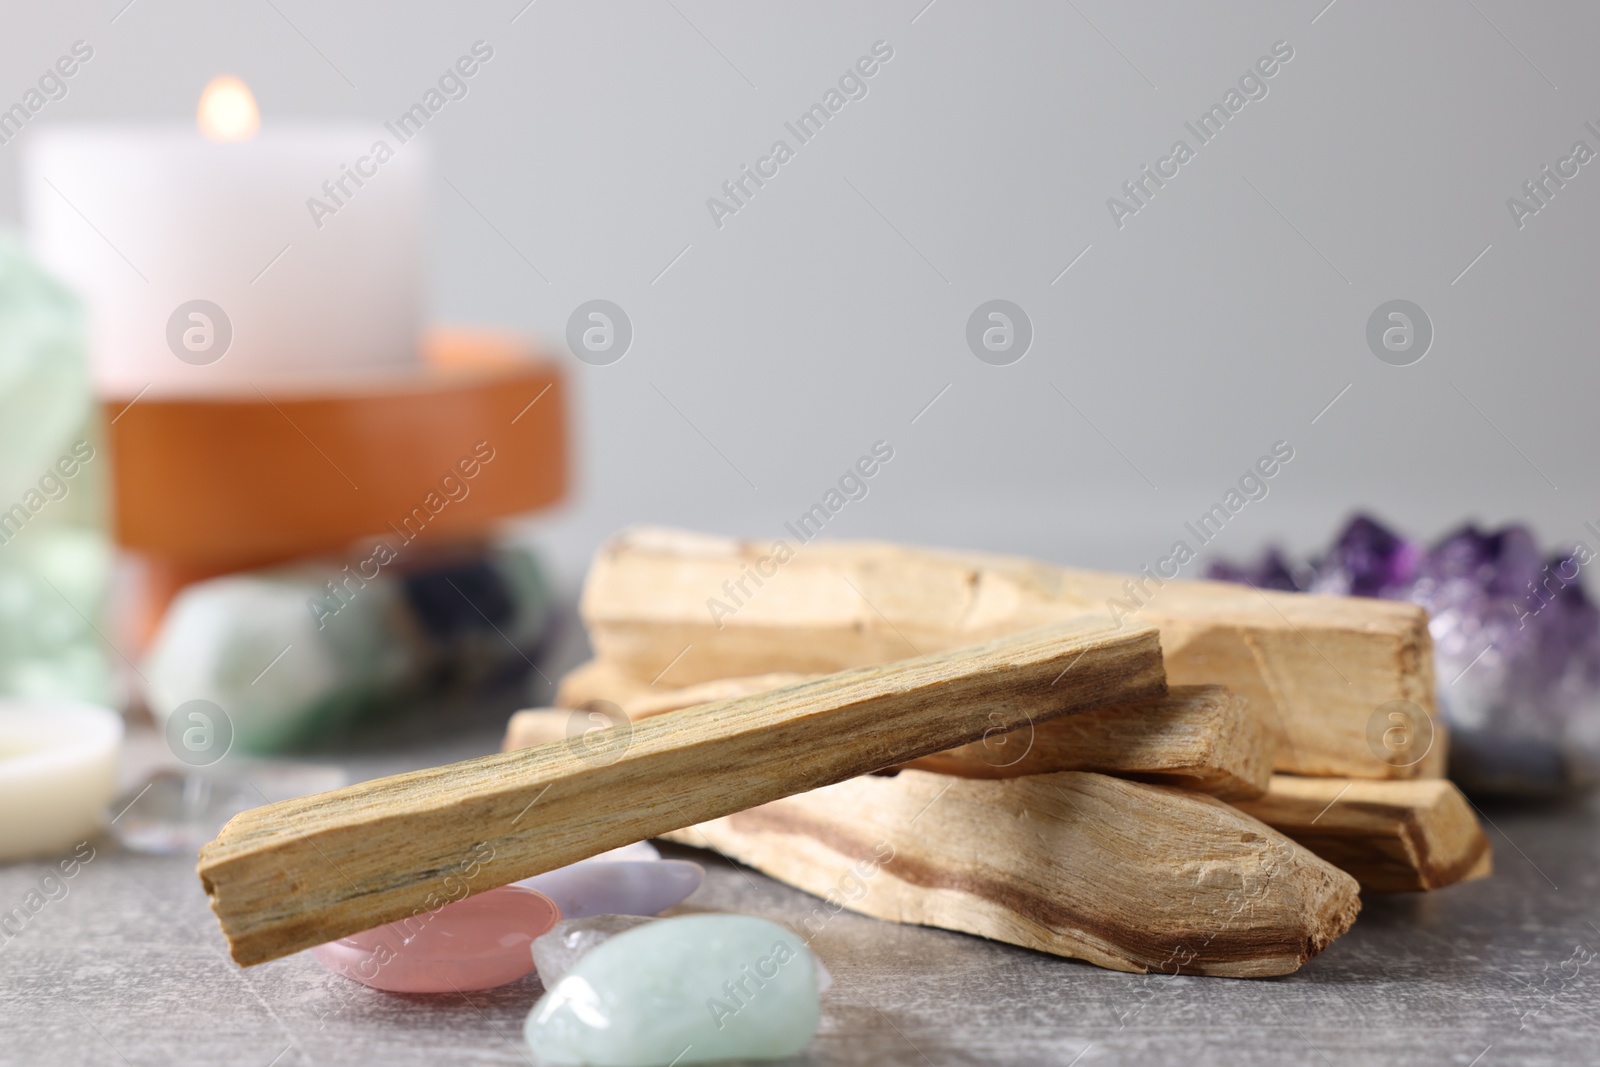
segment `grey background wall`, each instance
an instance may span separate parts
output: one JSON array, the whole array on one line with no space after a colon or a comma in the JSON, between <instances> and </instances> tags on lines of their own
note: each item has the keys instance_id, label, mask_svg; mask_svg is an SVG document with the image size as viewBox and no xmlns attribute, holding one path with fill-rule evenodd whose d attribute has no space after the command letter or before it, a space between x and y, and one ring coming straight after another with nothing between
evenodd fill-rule
<instances>
[{"instance_id":1,"label":"grey background wall","mask_svg":"<svg viewBox=\"0 0 1600 1067\"><path fill-rule=\"evenodd\" d=\"M570 506L545 520L557 559L573 575L602 536L632 521L655 521L774 538L880 439L895 456L828 525L829 533L982 547L1118 568L1151 562L1280 439L1295 455L1207 550L1239 556L1274 538L1309 548L1357 505L1430 537L1460 519L1530 518L1546 542L1575 540L1600 513L1592 423L1600 162L1583 166L1520 228L1506 201L1583 141L1600 152L1600 71L1593 61L1600 11L1589 5L1507 2L981 3L965 0L752 4L691 0L319 4L301 0L110 0L87 5L12 5L0 43L0 99L10 104L77 38L96 55L34 122L189 116L207 79L234 72L254 87L266 121L311 117L393 119L480 38L495 58L425 130L440 162L431 264L434 319L515 326L557 345L576 385L579 490ZM632 320L635 341L619 363L591 367L561 347L569 314L593 297L616 301ZM1366 342L1369 316L1395 297L1421 306L1436 334L1424 359L1404 367L1380 362ZM965 339L970 314L995 297L1022 307L1035 333L1025 358L1004 367L979 361ZM785 129L880 40L894 53L813 140L802 145ZM1186 130L1280 41L1294 53L1208 144ZM783 138L795 155L720 228L705 202ZM1120 228L1106 202L1183 138L1196 153ZM0 212L17 220L17 159L32 129L0 148Z\"/></svg>"}]
</instances>

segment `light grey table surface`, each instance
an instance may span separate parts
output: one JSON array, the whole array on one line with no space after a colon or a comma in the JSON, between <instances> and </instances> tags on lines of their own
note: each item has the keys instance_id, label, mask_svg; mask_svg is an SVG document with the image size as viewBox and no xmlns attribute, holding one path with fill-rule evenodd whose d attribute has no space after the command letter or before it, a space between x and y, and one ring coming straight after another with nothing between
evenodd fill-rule
<instances>
[{"instance_id":1,"label":"light grey table surface","mask_svg":"<svg viewBox=\"0 0 1600 1067\"><path fill-rule=\"evenodd\" d=\"M1368 899L1353 930L1295 975L1264 981L1120 974L956 933L895 925L841 912L823 927L811 944L836 977L804 1064L1271 1064L1562 1065L1600 1061L1600 800L1552 809L1487 809L1496 851L1495 877L1432 894ZM244 970L231 964L188 858L141 857L100 840L95 857L0 950L0 1063L50 1065L526 1064L520 1027L541 990L535 978L468 996L402 996L376 992L330 974L305 954ZM746 912L798 924L814 899L711 854L663 846L705 863L709 877L686 908ZM347 761L355 779L495 749L504 708L402 735L398 747ZM51 867L43 862L0 866L0 911L21 901Z\"/></svg>"}]
</instances>

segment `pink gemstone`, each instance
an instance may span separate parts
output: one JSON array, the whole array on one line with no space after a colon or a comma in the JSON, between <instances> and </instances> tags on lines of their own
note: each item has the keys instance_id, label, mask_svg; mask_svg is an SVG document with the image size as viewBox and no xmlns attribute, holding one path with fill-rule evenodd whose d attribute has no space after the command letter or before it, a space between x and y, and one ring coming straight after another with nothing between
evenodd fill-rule
<instances>
[{"instance_id":1,"label":"pink gemstone","mask_svg":"<svg viewBox=\"0 0 1600 1067\"><path fill-rule=\"evenodd\" d=\"M419 993L449 992L488 989L514 981L533 971L531 941L550 930L563 916L556 904L539 892L513 885L489 890L417 916L315 947L311 951L315 958L331 971L371 987L394 992Z\"/></svg>"}]
</instances>

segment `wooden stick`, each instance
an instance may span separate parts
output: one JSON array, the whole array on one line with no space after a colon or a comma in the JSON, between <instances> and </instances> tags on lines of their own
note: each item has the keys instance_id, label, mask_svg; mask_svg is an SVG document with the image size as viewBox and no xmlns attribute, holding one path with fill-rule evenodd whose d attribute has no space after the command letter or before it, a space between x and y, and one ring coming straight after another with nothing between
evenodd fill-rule
<instances>
[{"instance_id":1,"label":"wooden stick","mask_svg":"<svg viewBox=\"0 0 1600 1067\"><path fill-rule=\"evenodd\" d=\"M1436 889L1456 882L1488 876L1492 867L1490 844L1468 802L1452 782L1441 780L1387 782L1275 775L1266 796L1236 803L1240 809L1267 823L1355 877L1365 892L1394 892Z\"/></svg>"},{"instance_id":2,"label":"wooden stick","mask_svg":"<svg viewBox=\"0 0 1600 1067\"><path fill-rule=\"evenodd\" d=\"M1210 797L1078 771L988 782L907 771L894 778L864 777L666 835L681 843L714 849L824 899L800 925L810 934L840 906L883 919L963 931L1120 970L1254 977L1291 973L1349 928L1360 906L1355 880L1259 822Z\"/></svg>"},{"instance_id":3,"label":"wooden stick","mask_svg":"<svg viewBox=\"0 0 1600 1067\"><path fill-rule=\"evenodd\" d=\"M1127 706L1114 705L1005 734L992 732L979 742L916 760L912 767L966 777L1001 778L1068 770L1086 770L1174 785L1229 799L1246 799L1264 794L1273 769L1274 735L1243 699L1219 686L1174 686L1167 696ZM634 720L698 702L763 691L793 682L797 675L767 675L699 683L676 690L642 683L609 664L593 660L564 676L558 689L558 701L569 708L612 705ZM518 712L509 721L503 748L509 750L567 736L574 712L555 709L535 709Z\"/></svg>"},{"instance_id":4,"label":"wooden stick","mask_svg":"<svg viewBox=\"0 0 1600 1067\"><path fill-rule=\"evenodd\" d=\"M589 573L581 606L597 655L638 678L672 686L772 672L819 673L952 647L1090 612L1114 622L1156 625L1161 631L1169 678L1175 684L1223 684L1248 699L1278 736L1277 769L1307 774L1403 779L1441 773L1443 745L1424 750L1426 731L1377 735L1408 738L1418 751L1387 751L1372 742L1371 723L1391 701L1408 701L1424 718L1434 712L1434 686L1431 645L1422 608L1407 603L1258 591L1246 586L1078 571L1000 556L943 553L871 542L752 543L673 531L636 529L601 548Z\"/></svg>"},{"instance_id":5,"label":"wooden stick","mask_svg":"<svg viewBox=\"0 0 1600 1067\"><path fill-rule=\"evenodd\" d=\"M1166 690L1156 632L1078 624L1049 628L970 649L837 674L759 696L690 708L560 742L387 778L243 812L201 851L198 872L238 963L258 963L432 909L452 900L577 861L608 849L975 740L998 723L1008 729L1105 704L1155 695Z\"/></svg>"},{"instance_id":6,"label":"wooden stick","mask_svg":"<svg viewBox=\"0 0 1600 1067\"><path fill-rule=\"evenodd\" d=\"M912 768L971 778L1007 778L1069 770L1092 771L1203 792L1225 800L1242 800L1263 795L1271 778L1275 748L1273 734L1241 698L1220 686L1173 686L1168 695L1127 705L1113 705L1004 734L994 733L977 742L911 762Z\"/></svg>"},{"instance_id":7,"label":"wooden stick","mask_svg":"<svg viewBox=\"0 0 1600 1067\"><path fill-rule=\"evenodd\" d=\"M560 678L554 702L556 707L577 709L597 701L615 705L632 720L690 706L765 692L819 676L792 672L778 672L749 676L720 678L679 687L658 683L653 684L637 678L616 664L596 659L579 665Z\"/></svg>"},{"instance_id":8,"label":"wooden stick","mask_svg":"<svg viewBox=\"0 0 1600 1067\"><path fill-rule=\"evenodd\" d=\"M520 710L514 713L508 723L501 747L503 753L562 741L570 737L574 723L583 729L573 732L587 732L587 727L581 717L584 713L579 710L556 707L540 707ZM573 716L581 716L576 721Z\"/></svg>"}]
</instances>

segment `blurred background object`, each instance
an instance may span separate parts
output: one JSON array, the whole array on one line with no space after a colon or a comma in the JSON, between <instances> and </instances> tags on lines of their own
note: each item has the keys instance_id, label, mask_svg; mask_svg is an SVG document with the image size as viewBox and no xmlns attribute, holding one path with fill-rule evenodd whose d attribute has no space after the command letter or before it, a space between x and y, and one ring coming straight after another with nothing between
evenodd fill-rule
<instances>
[{"instance_id":1,"label":"blurred background object","mask_svg":"<svg viewBox=\"0 0 1600 1067\"><path fill-rule=\"evenodd\" d=\"M15 241L0 236L0 695L106 702L112 698L106 650L100 636L110 572L104 494L107 460L86 364L83 316L79 302L37 267Z\"/></svg>"},{"instance_id":2,"label":"blurred background object","mask_svg":"<svg viewBox=\"0 0 1600 1067\"><path fill-rule=\"evenodd\" d=\"M359 122L287 121L269 111L263 124L232 126L227 137L207 129L206 98L215 99L219 83L248 98L249 88L237 78L217 78L202 91L198 118L192 105L168 121L64 123L33 131L23 151L25 202L30 244L47 269L82 296L90 309L94 382L105 396L127 400L142 394L268 390L399 373L415 366L425 306L424 234L433 170L426 145L412 145L384 160L380 179L358 186L345 175L364 158L377 177L372 130ZM306 197L328 198L329 217L307 220ZM342 180L349 201L323 186Z\"/></svg>"},{"instance_id":3,"label":"blurred background object","mask_svg":"<svg viewBox=\"0 0 1600 1067\"><path fill-rule=\"evenodd\" d=\"M111 804L112 832L119 843L130 851L154 855L192 855L213 838L234 814L263 804L338 788L348 783L347 775L335 767L284 762L236 761L222 767L158 771L139 787L127 791Z\"/></svg>"},{"instance_id":4,"label":"blurred background object","mask_svg":"<svg viewBox=\"0 0 1600 1067\"><path fill-rule=\"evenodd\" d=\"M381 533L400 548L480 535L498 520L555 504L566 492L566 432L563 372L529 343L514 336L455 328L427 333L418 364L403 374L354 384L286 383L273 392L225 387L209 393L107 400L112 450L122 459L115 472L115 528L118 541L169 575L197 577L345 549L358 539Z\"/></svg>"},{"instance_id":5,"label":"blurred background object","mask_svg":"<svg viewBox=\"0 0 1600 1067\"><path fill-rule=\"evenodd\" d=\"M36 132L22 148L29 237L42 269L11 238L0 244L0 651L0 694L36 698L31 714L72 721L68 698L116 704L141 722L148 711L170 754L130 760L145 769L114 813L100 789L69 788L132 849L161 852L195 847L241 807L329 787L319 768L240 762L243 755L391 740L407 716L441 717L480 698L521 704L555 605L536 533L513 520L559 502L567 492L567 405L562 368L518 334L465 327L423 331L432 170L430 146L411 143L425 117L375 132L359 122L265 119L243 79L219 75L204 86L192 111L164 121L69 123ZM55 83L82 74L98 53L81 40L53 67ZM18 775L37 762L25 725L1 768ZM33 839L0 827L0 853Z\"/></svg>"},{"instance_id":6,"label":"blurred background object","mask_svg":"<svg viewBox=\"0 0 1600 1067\"><path fill-rule=\"evenodd\" d=\"M106 816L102 809L115 790L124 731L122 719L110 709L75 702L0 698L0 862L22 859L55 858L83 845L92 854L88 841L98 833Z\"/></svg>"},{"instance_id":7,"label":"blurred background object","mask_svg":"<svg viewBox=\"0 0 1600 1067\"><path fill-rule=\"evenodd\" d=\"M425 219L432 172L428 150L396 128L376 138L362 125L265 120L243 80L224 75L201 92L195 122L67 124L32 137L25 150L30 240L51 269L87 300L91 342L86 375L81 315L11 248L7 265L13 381L0 400L27 411L31 438L6 454L21 465L1 482L23 496L13 520L19 526L51 500L69 498L67 479L96 455L86 438L102 405L114 462L113 529L123 553L113 632L105 638L161 727L191 703L204 727L176 726L168 738L262 753L321 740L380 706L417 708L446 691L479 689L527 669L550 617L551 595L532 539L497 524L560 500L567 487L565 404L561 369L516 335L467 329L421 333ZM109 589L105 544L76 528L104 516L88 508L101 481L84 478L73 511L59 505L29 547L37 582L4 592L22 615L62 614L44 587L93 627ZM80 686L106 685L69 657L104 656L99 641L16 623L12 671L40 673L57 660ZM21 485L41 463L46 472L37 491ZM36 694L45 683L18 678L13 689ZM94 58L87 44L74 50L76 69ZM101 227L138 252L140 267ZM142 671L134 660L152 642Z\"/></svg>"},{"instance_id":8,"label":"blurred background object","mask_svg":"<svg viewBox=\"0 0 1600 1067\"><path fill-rule=\"evenodd\" d=\"M1208 551L1241 559L1271 539L1308 554L1360 504L1415 532L1526 521L1545 544L1569 541L1600 514L1600 485L1573 436L1587 426L1600 372L1589 351L1588 283L1600 268L1600 206L1587 165L1534 216L1513 217L1506 203L1589 133L1600 88L1586 45L1600 33L1600 10L1565 2L1537 11L1447 3L1285 6L1233 0L1199 6L843 2L774 9L700 0L693 4L305 3L237 8L189 0L101 10L32 6L18 12L0 43L0 66L17 72L12 96L81 38L95 54L0 153L0 214L20 219L22 155L35 135L72 122L191 120L202 87L225 72L253 89L265 137L278 122L364 122L374 139L433 90L448 100L400 152L426 145L435 162L419 322L473 323L559 344L580 305L606 298L628 314L633 347L607 366L560 354L573 388L574 497L546 517L550 560L563 587L574 587L599 540L638 520L751 537L778 536L871 441L891 441L896 463L830 525L829 534L1021 553L1078 565L1131 571L1155 558L1275 440L1290 440L1298 458ZM1373 310L1398 297L1420 305L1434 324L1431 351L1409 367L1380 362L1365 339ZM1016 303L1032 321L1032 347L1006 367L981 362L966 343L968 317L996 297ZM256 284L265 287L354 218L398 158L316 231L305 206L346 158L289 195L305 237ZM1204 146L1186 130L1282 40L1294 54ZM894 54L806 144L786 130L881 41ZM1107 205L1182 137L1198 155L1119 227ZM730 216L707 210L782 138L795 154ZM161 254L81 208L136 265ZM478 67L449 100L438 81L464 55ZM297 234L287 234L250 263L245 282Z\"/></svg>"},{"instance_id":9,"label":"blurred background object","mask_svg":"<svg viewBox=\"0 0 1600 1067\"><path fill-rule=\"evenodd\" d=\"M275 570L236 574L206 580L183 588L165 615L142 668L151 709L162 725L191 700L209 701L226 714L235 744L244 752L271 752L330 738L366 714L378 730L401 709L424 705L450 688L478 688L530 670L552 613L552 598L533 537L512 531L478 545L461 543L423 556L401 554L388 540L379 540L351 564L308 562Z\"/></svg>"}]
</instances>

